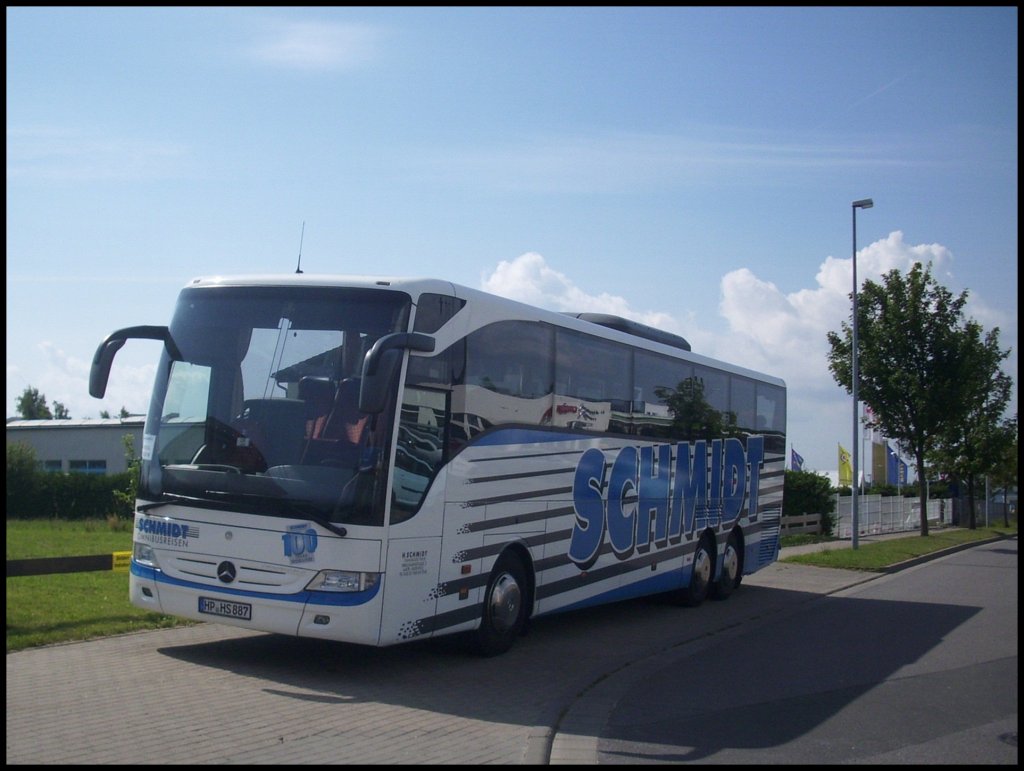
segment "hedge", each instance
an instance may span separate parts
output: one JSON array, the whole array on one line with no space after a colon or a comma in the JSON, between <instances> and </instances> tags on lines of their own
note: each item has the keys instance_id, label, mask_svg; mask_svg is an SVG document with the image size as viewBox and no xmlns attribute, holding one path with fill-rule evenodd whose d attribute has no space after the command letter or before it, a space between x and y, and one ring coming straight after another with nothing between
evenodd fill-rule
<instances>
[{"instance_id":1,"label":"hedge","mask_svg":"<svg viewBox=\"0 0 1024 771\"><path fill-rule=\"evenodd\" d=\"M40 471L35 466L34 454L21 445L7 445L7 519L39 519L58 518L64 520L105 519L111 515L128 518L132 516L131 496L125 496L133 487L135 471L127 471L116 474L104 475L77 473L60 473Z\"/></svg>"},{"instance_id":2,"label":"hedge","mask_svg":"<svg viewBox=\"0 0 1024 771\"><path fill-rule=\"evenodd\" d=\"M124 471L119 474L63 474L22 468L12 469L9 462L7 468L7 519L104 519L110 516L131 518L133 507L125 502L124 495L132 485L132 472ZM122 501L117 495L120 491Z\"/></svg>"},{"instance_id":3,"label":"hedge","mask_svg":"<svg viewBox=\"0 0 1024 771\"><path fill-rule=\"evenodd\" d=\"M7 519L33 519L58 518L64 520L103 519L113 515L126 518L131 516L131 507L125 505L116 498L115 492L123 492L129 488L132 475L128 472L110 475L100 475L76 473L56 473L38 472L29 480L22 480L23 484L13 484L9 478L7 489Z\"/></svg>"}]
</instances>

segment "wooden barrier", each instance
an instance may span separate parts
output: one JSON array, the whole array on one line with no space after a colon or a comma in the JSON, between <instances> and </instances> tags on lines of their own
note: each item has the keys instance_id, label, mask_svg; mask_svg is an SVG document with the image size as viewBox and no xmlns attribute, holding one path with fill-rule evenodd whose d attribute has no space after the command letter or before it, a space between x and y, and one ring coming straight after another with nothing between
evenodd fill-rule
<instances>
[{"instance_id":1,"label":"wooden barrier","mask_svg":"<svg viewBox=\"0 0 1024 771\"><path fill-rule=\"evenodd\" d=\"M781 533L784 535L790 535L804 533L821 534L821 514L806 514L796 516L786 516L781 518Z\"/></svg>"},{"instance_id":2,"label":"wooden barrier","mask_svg":"<svg viewBox=\"0 0 1024 771\"><path fill-rule=\"evenodd\" d=\"M7 577L53 574L110 570L128 573L132 551L120 551L106 554L83 556L7 560Z\"/></svg>"}]
</instances>

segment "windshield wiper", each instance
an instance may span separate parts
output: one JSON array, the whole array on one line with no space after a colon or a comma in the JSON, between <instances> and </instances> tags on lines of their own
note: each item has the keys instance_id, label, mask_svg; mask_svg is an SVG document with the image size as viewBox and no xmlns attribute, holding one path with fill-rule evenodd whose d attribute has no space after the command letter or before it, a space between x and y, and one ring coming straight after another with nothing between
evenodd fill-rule
<instances>
[{"instance_id":1,"label":"windshield wiper","mask_svg":"<svg viewBox=\"0 0 1024 771\"><path fill-rule=\"evenodd\" d=\"M185 505L195 505L199 499L167 493L161 493L161 500L141 504L136 506L136 510L140 512L144 512L173 503Z\"/></svg>"},{"instance_id":2,"label":"windshield wiper","mask_svg":"<svg viewBox=\"0 0 1024 771\"><path fill-rule=\"evenodd\" d=\"M294 511L301 514L305 517L310 519L321 526L342 537L347 536L347 529L342 526L334 524L321 515L316 513L304 511L301 506L290 504Z\"/></svg>"},{"instance_id":3,"label":"windshield wiper","mask_svg":"<svg viewBox=\"0 0 1024 771\"><path fill-rule=\"evenodd\" d=\"M213 490L204 490L204 495L214 498L229 499L236 503L243 503L256 502L264 504L276 504L279 510L283 509L286 513L309 519L320 525L326 529L342 537L347 536L347 529L339 525L333 523L314 511L310 511L300 505L295 501L261 495Z\"/></svg>"}]
</instances>

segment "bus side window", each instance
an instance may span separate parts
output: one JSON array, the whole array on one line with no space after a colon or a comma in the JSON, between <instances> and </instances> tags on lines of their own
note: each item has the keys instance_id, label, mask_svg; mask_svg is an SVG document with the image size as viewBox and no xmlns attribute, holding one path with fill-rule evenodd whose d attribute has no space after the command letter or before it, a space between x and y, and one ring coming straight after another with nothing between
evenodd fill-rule
<instances>
[{"instance_id":1,"label":"bus side window","mask_svg":"<svg viewBox=\"0 0 1024 771\"><path fill-rule=\"evenodd\" d=\"M689 381L693 373L692 365L665 356L644 351L637 351L635 355L635 391L632 420L637 434L686 440L687 435L675 420L671 407L676 403L674 397L680 393L680 387Z\"/></svg>"},{"instance_id":2,"label":"bus side window","mask_svg":"<svg viewBox=\"0 0 1024 771\"><path fill-rule=\"evenodd\" d=\"M430 483L443 463L446 422L451 407L447 404L448 392L414 387L407 384L402 401L394 472L392 476L392 500L391 523L402 522L412 516L419 507Z\"/></svg>"},{"instance_id":3,"label":"bus side window","mask_svg":"<svg viewBox=\"0 0 1024 771\"><path fill-rule=\"evenodd\" d=\"M556 379L558 400L567 399L567 404L560 405L570 417L565 424L573 428L598 432L609 431L617 433L630 432L629 410L634 394L632 379L633 365L631 350L626 346L589 335L567 330L559 330L556 335Z\"/></svg>"},{"instance_id":4,"label":"bus side window","mask_svg":"<svg viewBox=\"0 0 1024 771\"><path fill-rule=\"evenodd\" d=\"M719 414L719 417L709 421L704 429L713 433L719 433L735 422L735 417L729 409L728 374L700 365L695 365L694 370L696 380L697 392L704 403Z\"/></svg>"},{"instance_id":5,"label":"bus side window","mask_svg":"<svg viewBox=\"0 0 1024 771\"><path fill-rule=\"evenodd\" d=\"M730 381L730 411L736 418L737 427L743 432L753 432L757 429L755 398L755 382L737 375L732 375Z\"/></svg>"},{"instance_id":6,"label":"bus side window","mask_svg":"<svg viewBox=\"0 0 1024 771\"><path fill-rule=\"evenodd\" d=\"M467 389L465 411L468 417L481 420L491 425L512 422L540 425L550 420L553 376L553 330L548 326L516 321L496 323L475 331L467 337L465 384L485 389L492 394Z\"/></svg>"},{"instance_id":7,"label":"bus side window","mask_svg":"<svg viewBox=\"0 0 1024 771\"><path fill-rule=\"evenodd\" d=\"M785 390L777 386L761 383L757 383L756 396L758 428L768 432L781 434L785 432L786 418Z\"/></svg>"}]
</instances>

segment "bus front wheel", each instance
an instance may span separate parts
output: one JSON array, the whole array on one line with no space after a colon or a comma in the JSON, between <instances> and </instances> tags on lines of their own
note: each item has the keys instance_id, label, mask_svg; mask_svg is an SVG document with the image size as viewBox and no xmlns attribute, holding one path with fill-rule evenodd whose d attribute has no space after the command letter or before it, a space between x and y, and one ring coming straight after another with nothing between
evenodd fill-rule
<instances>
[{"instance_id":1,"label":"bus front wheel","mask_svg":"<svg viewBox=\"0 0 1024 771\"><path fill-rule=\"evenodd\" d=\"M694 552L691 577L688 587L678 590L676 597L679 604L686 606L697 606L708 596L711 586L711 581L714 574L714 550L709 537L705 534L698 542Z\"/></svg>"},{"instance_id":2,"label":"bus front wheel","mask_svg":"<svg viewBox=\"0 0 1024 771\"><path fill-rule=\"evenodd\" d=\"M526 570L518 556L511 553L502 554L496 563L489 579L484 599L481 623L476 633L476 648L483 656L492 656L507 652L525 626L527 590Z\"/></svg>"}]
</instances>

